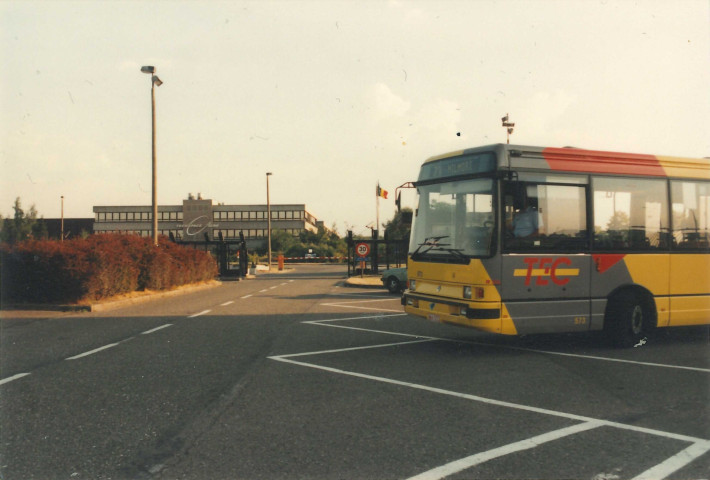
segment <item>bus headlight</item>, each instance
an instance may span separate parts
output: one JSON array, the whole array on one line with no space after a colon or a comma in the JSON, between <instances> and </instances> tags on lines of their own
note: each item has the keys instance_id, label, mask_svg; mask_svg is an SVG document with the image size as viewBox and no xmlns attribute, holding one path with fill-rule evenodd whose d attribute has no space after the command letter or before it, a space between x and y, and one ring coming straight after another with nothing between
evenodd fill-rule
<instances>
[{"instance_id":1,"label":"bus headlight","mask_svg":"<svg viewBox=\"0 0 710 480\"><path fill-rule=\"evenodd\" d=\"M464 286L463 289L463 298L466 299L472 299L472 298L474 291L473 287L469 286ZM481 287L476 287L475 290L475 298L478 299L483 299L484 297L484 289Z\"/></svg>"},{"instance_id":2,"label":"bus headlight","mask_svg":"<svg viewBox=\"0 0 710 480\"><path fill-rule=\"evenodd\" d=\"M416 280L414 279L410 279L409 282L409 289L412 291L416 290Z\"/></svg>"}]
</instances>

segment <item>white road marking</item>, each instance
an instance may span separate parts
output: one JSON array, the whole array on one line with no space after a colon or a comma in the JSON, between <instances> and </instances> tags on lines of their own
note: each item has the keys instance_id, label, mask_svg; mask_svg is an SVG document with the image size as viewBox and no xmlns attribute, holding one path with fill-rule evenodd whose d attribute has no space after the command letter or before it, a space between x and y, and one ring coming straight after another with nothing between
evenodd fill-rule
<instances>
[{"instance_id":1,"label":"white road marking","mask_svg":"<svg viewBox=\"0 0 710 480\"><path fill-rule=\"evenodd\" d=\"M145 335L150 334L159 330L172 326L172 324L165 324L163 325L143 332L140 334Z\"/></svg>"},{"instance_id":2,"label":"white road marking","mask_svg":"<svg viewBox=\"0 0 710 480\"><path fill-rule=\"evenodd\" d=\"M74 360L88 356L99 352L116 346L120 344L118 343L112 343L114 344L109 344L90 351L71 357L66 358L66 360Z\"/></svg>"},{"instance_id":3,"label":"white road marking","mask_svg":"<svg viewBox=\"0 0 710 480\"><path fill-rule=\"evenodd\" d=\"M679 434L603 420L593 418L575 414L499 400L419 384L334 368L290 359L297 356L317 355L323 353L336 353L347 349L339 350L308 352L268 357L274 360L326 371L333 373L386 383L449 396L470 400L486 404L510 408L583 422L595 422L605 426L643 433L693 443L710 442L705 439ZM370 348L381 348L381 345L374 345ZM358 347L360 351L368 347ZM431 341L431 339L425 339L424 341Z\"/></svg>"},{"instance_id":4,"label":"white road marking","mask_svg":"<svg viewBox=\"0 0 710 480\"><path fill-rule=\"evenodd\" d=\"M356 347L351 347L313 352L308 352L278 356L280 358L290 358L302 356L308 356L325 354L338 353L350 351L379 348L413 344L434 341L430 339L424 339L420 340L416 340L404 342L398 342L385 344L371 345ZM268 357L271 358L278 359L275 357Z\"/></svg>"},{"instance_id":5,"label":"white road marking","mask_svg":"<svg viewBox=\"0 0 710 480\"><path fill-rule=\"evenodd\" d=\"M273 286L269 288L269 290L277 288L279 286Z\"/></svg>"},{"instance_id":6,"label":"white road marking","mask_svg":"<svg viewBox=\"0 0 710 480\"><path fill-rule=\"evenodd\" d=\"M220 306L227 306L235 302L233 301L230 301L220 304Z\"/></svg>"},{"instance_id":7,"label":"white road marking","mask_svg":"<svg viewBox=\"0 0 710 480\"><path fill-rule=\"evenodd\" d=\"M30 373L20 373L10 377L0 380L0 385L2 385L13 381L26 376L30 375Z\"/></svg>"},{"instance_id":8,"label":"white road marking","mask_svg":"<svg viewBox=\"0 0 710 480\"><path fill-rule=\"evenodd\" d=\"M319 305L328 306L332 306L344 308L360 309L367 310L372 310L392 312L401 312L401 309L393 310L395 309L388 309L368 307L364 307L348 304L356 303L360 304L363 303L380 302L393 300L390 298L383 298L385 299L367 300L359 300L346 302L328 303L322 303Z\"/></svg>"},{"instance_id":9,"label":"white road marking","mask_svg":"<svg viewBox=\"0 0 710 480\"><path fill-rule=\"evenodd\" d=\"M635 477L631 480L656 480L665 478L672 474L706 453L710 450L710 441L701 441L694 444L683 450L674 456Z\"/></svg>"},{"instance_id":10,"label":"white road marking","mask_svg":"<svg viewBox=\"0 0 710 480\"><path fill-rule=\"evenodd\" d=\"M438 480L493 459L513 453L533 448L548 442L557 440L564 437L603 426L598 422L585 422L560 429L517 442L499 447L488 451L472 455L449 463L422 473L408 479L409 480Z\"/></svg>"},{"instance_id":11,"label":"white road marking","mask_svg":"<svg viewBox=\"0 0 710 480\"><path fill-rule=\"evenodd\" d=\"M253 294L247 294L249 295L242 296L241 299L245 299L253 296L251 295Z\"/></svg>"},{"instance_id":12,"label":"white road marking","mask_svg":"<svg viewBox=\"0 0 710 480\"><path fill-rule=\"evenodd\" d=\"M193 318L204 315L211 312L210 308L201 312L189 316L186 318Z\"/></svg>"},{"instance_id":13,"label":"white road marking","mask_svg":"<svg viewBox=\"0 0 710 480\"><path fill-rule=\"evenodd\" d=\"M622 363L644 366L675 369L710 373L710 369L678 365L644 362L607 357L584 355L568 353L534 349L466 340L462 340L443 337L430 337L444 342L462 343L482 346L490 348L508 349L513 350L525 351L549 355L553 355L592 360ZM329 325L327 322L334 322L346 319L332 319L330 320L307 321L302 323L320 324L326 326L363 331L370 331L366 329L354 327ZM422 336L417 335L375 330L371 330L378 333L388 333L392 335L406 335L418 338ZM377 317L352 317L348 319L371 318ZM375 309L379 311L394 311L396 310ZM401 317L408 314L400 313ZM337 303L332 306L341 306ZM323 305L332 305L330 304L320 304Z\"/></svg>"},{"instance_id":14,"label":"white road marking","mask_svg":"<svg viewBox=\"0 0 710 480\"><path fill-rule=\"evenodd\" d=\"M409 480L438 480L489 460L527 449L534 448L541 444L598 427L608 427L692 443L687 448L637 476L632 480L662 480L710 451L710 440L648 428L635 426L568 413L472 395L413 383L294 360L292 358L403 345L434 341L478 344L490 347L508 348L509 347L476 342L466 342L446 338L428 337L409 334L337 325L331 323L352 320L380 318L407 315L402 313L395 315L376 315L308 321L302 323L376 333L417 338L411 342L402 342L299 353L268 357L269 359L338 374L436 393L492 405L574 420L583 422L575 425L466 457L446 464L410 478ZM700 371L704 369L631 361L536 350L512 347L521 350L528 350L536 353L560 355L590 359L671 368L681 368Z\"/></svg>"},{"instance_id":15,"label":"white road marking","mask_svg":"<svg viewBox=\"0 0 710 480\"><path fill-rule=\"evenodd\" d=\"M262 289L264 290L260 290L259 293L263 293L268 291L268 289Z\"/></svg>"},{"instance_id":16,"label":"white road marking","mask_svg":"<svg viewBox=\"0 0 710 480\"><path fill-rule=\"evenodd\" d=\"M341 293L327 293L326 296L341 297L345 297L352 298L356 295L360 297L377 299L393 299L400 300L395 297L386 298L382 298L385 296L383 295L374 295L366 293L365 294L359 293Z\"/></svg>"},{"instance_id":17,"label":"white road marking","mask_svg":"<svg viewBox=\"0 0 710 480\"><path fill-rule=\"evenodd\" d=\"M526 351L551 355L563 356L586 359L614 362L656 367L695 371L710 373L710 369L677 365L664 364L648 362L644 362L607 357L575 354L561 352L549 351L502 345L493 345L481 342L462 341L462 343L468 343L485 346L493 346L506 349Z\"/></svg>"}]
</instances>

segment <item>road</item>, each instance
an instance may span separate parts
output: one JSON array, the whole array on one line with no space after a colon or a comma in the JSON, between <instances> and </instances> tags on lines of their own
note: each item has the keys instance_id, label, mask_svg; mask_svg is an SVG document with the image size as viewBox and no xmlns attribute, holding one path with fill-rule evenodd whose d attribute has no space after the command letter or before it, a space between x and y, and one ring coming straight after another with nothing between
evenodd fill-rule
<instances>
[{"instance_id":1,"label":"road","mask_svg":"<svg viewBox=\"0 0 710 480\"><path fill-rule=\"evenodd\" d=\"M508 338L428 322L402 314L398 296L380 290L345 288L343 267L304 265L289 273L261 274L256 278L99 313L52 314L3 312L0 357L0 475L2 479L453 479L476 478L613 480L630 478L710 479L710 354L707 328L666 331L641 348L614 351L596 337L563 335Z\"/></svg>"}]
</instances>

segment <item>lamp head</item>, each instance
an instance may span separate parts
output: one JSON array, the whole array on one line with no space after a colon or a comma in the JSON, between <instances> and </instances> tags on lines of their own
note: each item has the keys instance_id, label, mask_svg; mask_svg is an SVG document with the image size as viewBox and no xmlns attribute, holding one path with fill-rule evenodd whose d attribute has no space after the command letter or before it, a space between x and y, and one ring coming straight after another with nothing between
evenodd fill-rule
<instances>
[{"instance_id":1,"label":"lamp head","mask_svg":"<svg viewBox=\"0 0 710 480\"><path fill-rule=\"evenodd\" d=\"M153 75L152 77L152 81L155 85L160 86L161 86L163 82L161 81L157 75Z\"/></svg>"},{"instance_id":2,"label":"lamp head","mask_svg":"<svg viewBox=\"0 0 710 480\"><path fill-rule=\"evenodd\" d=\"M141 67L141 72L148 74L154 74L155 72L155 67L153 66L145 66Z\"/></svg>"}]
</instances>

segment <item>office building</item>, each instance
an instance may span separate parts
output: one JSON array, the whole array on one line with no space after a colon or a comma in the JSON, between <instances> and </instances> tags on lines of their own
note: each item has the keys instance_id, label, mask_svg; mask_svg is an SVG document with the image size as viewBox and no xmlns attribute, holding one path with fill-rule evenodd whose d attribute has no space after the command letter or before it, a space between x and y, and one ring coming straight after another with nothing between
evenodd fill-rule
<instances>
[{"instance_id":1,"label":"office building","mask_svg":"<svg viewBox=\"0 0 710 480\"><path fill-rule=\"evenodd\" d=\"M212 199L203 199L199 193L196 199L192 194L179 205L158 206L158 228L160 234L168 236L172 234L176 239L184 241L218 240L221 233L223 240L239 239L240 231L253 247L265 244L268 235L267 204L245 205L237 205L213 204ZM152 227L152 206L93 206L94 220L93 233L126 233L150 236ZM295 236L304 231L316 232L320 222L306 210L305 204L274 204L270 206L272 235L279 230Z\"/></svg>"}]
</instances>

